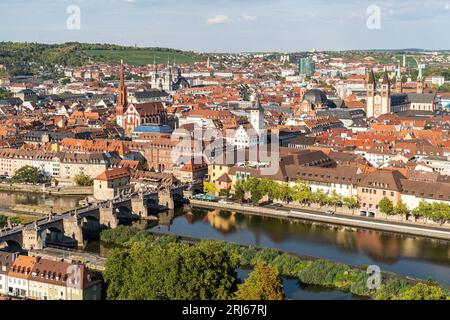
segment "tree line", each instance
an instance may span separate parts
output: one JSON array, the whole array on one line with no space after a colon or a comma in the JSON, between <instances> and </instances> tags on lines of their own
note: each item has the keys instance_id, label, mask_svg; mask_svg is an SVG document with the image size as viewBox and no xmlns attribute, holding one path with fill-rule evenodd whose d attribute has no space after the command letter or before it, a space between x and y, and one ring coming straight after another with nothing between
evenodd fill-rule
<instances>
[{"instance_id":1,"label":"tree line","mask_svg":"<svg viewBox=\"0 0 450 320\"><path fill-rule=\"evenodd\" d=\"M395 206L391 200L385 197L379 202L379 207L381 212L387 215L398 215L403 216L407 219L409 216L413 216L416 220L420 218L424 218L432 221L441 225L442 225L450 220L450 205L446 203L442 202L437 202L429 203L422 199L417 207L410 211L402 200L399 200Z\"/></svg>"},{"instance_id":2,"label":"tree line","mask_svg":"<svg viewBox=\"0 0 450 320\"><path fill-rule=\"evenodd\" d=\"M202 241L188 244L173 236L154 236L133 227L120 226L118 229L102 231L101 242L118 246L108 254L104 279L107 285L107 299L203 299L276 300L285 299L281 275L298 278L301 283L333 288L374 299L387 300L441 300L450 298L450 293L431 280L425 282L411 283L402 278L392 275L383 278L381 285L377 288L368 287L369 276L365 270L338 263L322 260L306 260L292 254L282 253L270 248L260 249L250 246L241 246L236 244L216 241ZM237 278L236 268L255 269L242 284Z\"/></svg>"},{"instance_id":3,"label":"tree line","mask_svg":"<svg viewBox=\"0 0 450 320\"><path fill-rule=\"evenodd\" d=\"M329 195L322 190L320 190L313 192L309 186L304 181L298 181L292 186L290 186L286 183L278 183L267 178L259 179L252 177L245 180L241 180L236 183L234 187L234 196L236 200L243 201L247 192L250 194L250 199L253 204L258 204L266 195L271 200L279 200L288 203L292 201L298 202L304 204L318 204L322 206L327 205L335 206L339 205L343 205L351 209L358 208L358 200L356 196L348 197L344 197L338 194L334 191Z\"/></svg>"}]
</instances>

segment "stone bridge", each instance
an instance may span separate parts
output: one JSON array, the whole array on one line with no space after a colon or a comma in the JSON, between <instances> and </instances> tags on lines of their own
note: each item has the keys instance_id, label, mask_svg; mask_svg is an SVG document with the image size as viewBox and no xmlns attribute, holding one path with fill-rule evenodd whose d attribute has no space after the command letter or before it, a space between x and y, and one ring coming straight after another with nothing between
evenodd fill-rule
<instances>
[{"instance_id":1,"label":"stone bridge","mask_svg":"<svg viewBox=\"0 0 450 320\"><path fill-rule=\"evenodd\" d=\"M20 226L0 233L0 243L5 243L11 247L30 249L41 249L50 244L63 245L61 246L75 245L82 246L85 239L85 235L89 232L99 233L102 228L116 228L122 219L144 219L148 218L152 210L170 209L174 209L177 204L185 202L182 188L175 188L170 190L162 190L143 193L135 193L119 198L90 205L58 215L40 219L30 224Z\"/></svg>"}]
</instances>

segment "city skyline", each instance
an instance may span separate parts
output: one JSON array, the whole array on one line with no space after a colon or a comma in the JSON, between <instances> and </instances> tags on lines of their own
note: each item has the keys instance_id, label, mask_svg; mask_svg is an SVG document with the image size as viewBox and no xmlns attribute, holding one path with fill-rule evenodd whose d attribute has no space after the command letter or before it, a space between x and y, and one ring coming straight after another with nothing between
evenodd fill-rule
<instances>
[{"instance_id":1,"label":"city skyline","mask_svg":"<svg viewBox=\"0 0 450 320\"><path fill-rule=\"evenodd\" d=\"M136 45L140 47L167 47L200 52L291 52L315 49L321 51L418 48L433 50L445 50L449 48L437 30L449 28L450 1L433 0L425 2L406 0L375 2L363 0L359 1L342 1L338 4L321 1L266 0L262 1L247 0L243 1L231 0L208 1L204 0L188 0L180 2L169 0L131 0L61 1L47 0L37 3L27 0L12 1L6 0L0 4L2 12L6 13L0 27L2 35L0 41L20 41L50 43L59 43L71 41L94 43L113 43L121 45ZM80 10L79 28L69 29L66 21L73 16L74 6ZM16 16L22 16L24 23L16 23Z\"/></svg>"}]
</instances>

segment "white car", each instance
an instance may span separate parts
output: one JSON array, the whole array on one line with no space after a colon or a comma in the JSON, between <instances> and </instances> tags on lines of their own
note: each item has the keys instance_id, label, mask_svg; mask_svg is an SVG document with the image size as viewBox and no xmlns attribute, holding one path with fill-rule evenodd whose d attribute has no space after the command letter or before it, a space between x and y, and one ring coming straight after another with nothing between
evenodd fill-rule
<instances>
[{"instance_id":1,"label":"white car","mask_svg":"<svg viewBox=\"0 0 450 320\"><path fill-rule=\"evenodd\" d=\"M223 204L228 204L228 202L227 201L222 199L223 200L219 200L218 203Z\"/></svg>"},{"instance_id":2,"label":"white car","mask_svg":"<svg viewBox=\"0 0 450 320\"><path fill-rule=\"evenodd\" d=\"M327 210L325 213L330 215L334 215L335 213L335 212L331 210Z\"/></svg>"}]
</instances>

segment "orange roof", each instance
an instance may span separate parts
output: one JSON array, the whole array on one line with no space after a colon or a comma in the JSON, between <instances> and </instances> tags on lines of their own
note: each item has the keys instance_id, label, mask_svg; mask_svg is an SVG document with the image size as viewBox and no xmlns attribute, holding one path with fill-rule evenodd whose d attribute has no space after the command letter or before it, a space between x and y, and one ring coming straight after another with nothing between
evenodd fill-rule
<instances>
[{"instance_id":1,"label":"orange roof","mask_svg":"<svg viewBox=\"0 0 450 320\"><path fill-rule=\"evenodd\" d=\"M17 258L14 262L8 273L8 277L13 277L23 279L27 279L31 277L31 272L33 268L37 261L38 260L34 257L30 256L25 256L21 255L17 257Z\"/></svg>"},{"instance_id":2,"label":"orange roof","mask_svg":"<svg viewBox=\"0 0 450 320\"><path fill-rule=\"evenodd\" d=\"M130 173L128 169L126 168L119 168L117 169L109 170L105 171L96 177L95 180L107 181L124 178L125 177L129 177L130 175Z\"/></svg>"}]
</instances>

